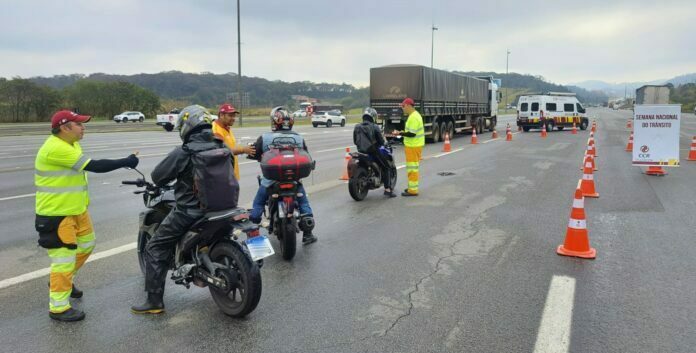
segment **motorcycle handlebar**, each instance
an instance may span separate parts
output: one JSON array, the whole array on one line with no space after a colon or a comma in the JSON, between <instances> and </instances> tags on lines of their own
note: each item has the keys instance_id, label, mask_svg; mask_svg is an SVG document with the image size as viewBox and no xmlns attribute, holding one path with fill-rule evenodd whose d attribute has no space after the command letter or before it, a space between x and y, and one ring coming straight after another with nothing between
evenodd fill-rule
<instances>
[{"instance_id":1,"label":"motorcycle handlebar","mask_svg":"<svg viewBox=\"0 0 696 353\"><path fill-rule=\"evenodd\" d=\"M125 185L134 185L138 186L142 184L142 181L122 181L122 184Z\"/></svg>"}]
</instances>

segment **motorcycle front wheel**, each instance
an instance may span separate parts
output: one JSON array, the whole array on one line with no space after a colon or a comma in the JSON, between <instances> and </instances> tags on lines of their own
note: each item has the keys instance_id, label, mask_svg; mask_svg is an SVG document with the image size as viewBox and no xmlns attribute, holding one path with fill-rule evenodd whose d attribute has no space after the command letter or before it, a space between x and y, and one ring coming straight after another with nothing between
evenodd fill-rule
<instances>
[{"instance_id":1,"label":"motorcycle front wheel","mask_svg":"<svg viewBox=\"0 0 696 353\"><path fill-rule=\"evenodd\" d=\"M278 235L280 246L281 253L284 260L291 260L295 256L296 250L296 231L294 226L292 222L288 219L283 219L279 224Z\"/></svg>"},{"instance_id":2,"label":"motorcycle front wheel","mask_svg":"<svg viewBox=\"0 0 696 353\"><path fill-rule=\"evenodd\" d=\"M349 192L352 198L357 201L361 201L364 200L368 192L367 180L367 171L363 168L359 167L350 179L348 184Z\"/></svg>"},{"instance_id":3,"label":"motorcycle front wheel","mask_svg":"<svg viewBox=\"0 0 696 353\"><path fill-rule=\"evenodd\" d=\"M210 251L210 257L213 262L225 266L221 271L227 271L227 275L236 277L237 286L228 291L221 290L212 286L208 286L213 299L222 312L227 315L233 317L243 317L250 313L255 309L259 302L261 297L262 287L261 275L257 264L249 259L237 246L228 242L220 242Z\"/></svg>"}]
</instances>

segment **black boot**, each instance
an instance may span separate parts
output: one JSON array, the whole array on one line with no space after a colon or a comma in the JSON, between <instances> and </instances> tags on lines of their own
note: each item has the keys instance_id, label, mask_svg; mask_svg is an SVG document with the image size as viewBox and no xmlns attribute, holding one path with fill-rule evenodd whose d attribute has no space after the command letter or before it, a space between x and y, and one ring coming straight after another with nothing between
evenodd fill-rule
<instances>
[{"instance_id":1,"label":"black boot","mask_svg":"<svg viewBox=\"0 0 696 353\"><path fill-rule=\"evenodd\" d=\"M79 290L75 285L73 282L72 287L72 289L70 297L73 298L81 298L83 295L83 291ZM48 283L50 289L50 280Z\"/></svg>"},{"instance_id":2,"label":"black boot","mask_svg":"<svg viewBox=\"0 0 696 353\"><path fill-rule=\"evenodd\" d=\"M147 300L144 304L140 305L132 306L131 311L136 314L159 314L164 312L163 297L163 293L152 293L148 292Z\"/></svg>"},{"instance_id":3,"label":"black boot","mask_svg":"<svg viewBox=\"0 0 696 353\"><path fill-rule=\"evenodd\" d=\"M312 233L315 223L312 215L308 214L309 215L302 215L299 223L299 227L302 232L303 230L303 236L302 241L304 245L308 245L317 241L317 237Z\"/></svg>"},{"instance_id":4,"label":"black boot","mask_svg":"<svg viewBox=\"0 0 696 353\"><path fill-rule=\"evenodd\" d=\"M316 236L311 233L313 232L304 232L303 235L302 241L304 245L307 245L315 242L319 239Z\"/></svg>"},{"instance_id":5,"label":"black boot","mask_svg":"<svg viewBox=\"0 0 696 353\"><path fill-rule=\"evenodd\" d=\"M61 313L57 313L49 312L49 317L54 320L65 322L70 322L79 321L83 320L86 316L84 312L71 308Z\"/></svg>"}]
</instances>

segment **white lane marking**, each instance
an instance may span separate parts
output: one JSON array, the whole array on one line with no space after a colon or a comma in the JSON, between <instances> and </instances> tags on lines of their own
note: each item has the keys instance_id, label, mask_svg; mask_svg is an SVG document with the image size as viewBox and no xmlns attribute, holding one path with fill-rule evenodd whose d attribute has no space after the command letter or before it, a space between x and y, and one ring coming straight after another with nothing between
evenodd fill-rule
<instances>
[{"instance_id":1,"label":"white lane marking","mask_svg":"<svg viewBox=\"0 0 696 353\"><path fill-rule=\"evenodd\" d=\"M568 352L569 348L574 299L575 283L575 279L567 276L558 276L554 275L551 281L537 336L534 353L555 353Z\"/></svg>"},{"instance_id":2,"label":"white lane marking","mask_svg":"<svg viewBox=\"0 0 696 353\"><path fill-rule=\"evenodd\" d=\"M347 148L354 148L357 146L352 145L350 146L341 147L329 149L324 150L316 151L316 153L320 153L332 151L341 150L345 150Z\"/></svg>"},{"instance_id":3,"label":"white lane marking","mask_svg":"<svg viewBox=\"0 0 696 353\"><path fill-rule=\"evenodd\" d=\"M8 197L0 198L0 201L4 201L16 199L22 198L31 197L35 196L35 193L30 193L32 194L27 194L12 196Z\"/></svg>"},{"instance_id":4,"label":"white lane marking","mask_svg":"<svg viewBox=\"0 0 696 353\"><path fill-rule=\"evenodd\" d=\"M463 147L456 149L449 152L445 152L432 156L434 158L438 158L451 154L462 151L465 148Z\"/></svg>"},{"instance_id":5,"label":"white lane marking","mask_svg":"<svg viewBox=\"0 0 696 353\"><path fill-rule=\"evenodd\" d=\"M11 278L0 281L0 289L6 288L14 285L32 280L46 276L50 274L50 268L43 268L35 271ZM87 262L91 262L135 249L137 244L136 241L128 244L93 254L88 258Z\"/></svg>"},{"instance_id":6,"label":"white lane marking","mask_svg":"<svg viewBox=\"0 0 696 353\"><path fill-rule=\"evenodd\" d=\"M496 141L500 139L499 137L496 138L487 140L482 142L484 144L494 141Z\"/></svg>"},{"instance_id":7,"label":"white lane marking","mask_svg":"<svg viewBox=\"0 0 696 353\"><path fill-rule=\"evenodd\" d=\"M161 156L169 154L169 152L165 152L167 153L163 153L145 154L139 154L138 157L143 158L141 157L146 157Z\"/></svg>"}]
</instances>

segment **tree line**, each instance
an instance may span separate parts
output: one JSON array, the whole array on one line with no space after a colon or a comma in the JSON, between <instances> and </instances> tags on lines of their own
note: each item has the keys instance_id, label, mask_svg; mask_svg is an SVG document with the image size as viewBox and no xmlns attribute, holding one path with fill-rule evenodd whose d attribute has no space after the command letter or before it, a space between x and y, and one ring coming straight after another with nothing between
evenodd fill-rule
<instances>
[{"instance_id":1,"label":"tree line","mask_svg":"<svg viewBox=\"0 0 696 353\"><path fill-rule=\"evenodd\" d=\"M61 109L67 109L92 116L109 118L124 111L133 110L142 112L147 116L152 116L160 111L161 104L159 96L152 91L127 82L104 82L85 80L80 80L59 89L40 84L28 79L16 78L8 80L0 77L0 122L34 122L49 121L54 112Z\"/></svg>"}]
</instances>

